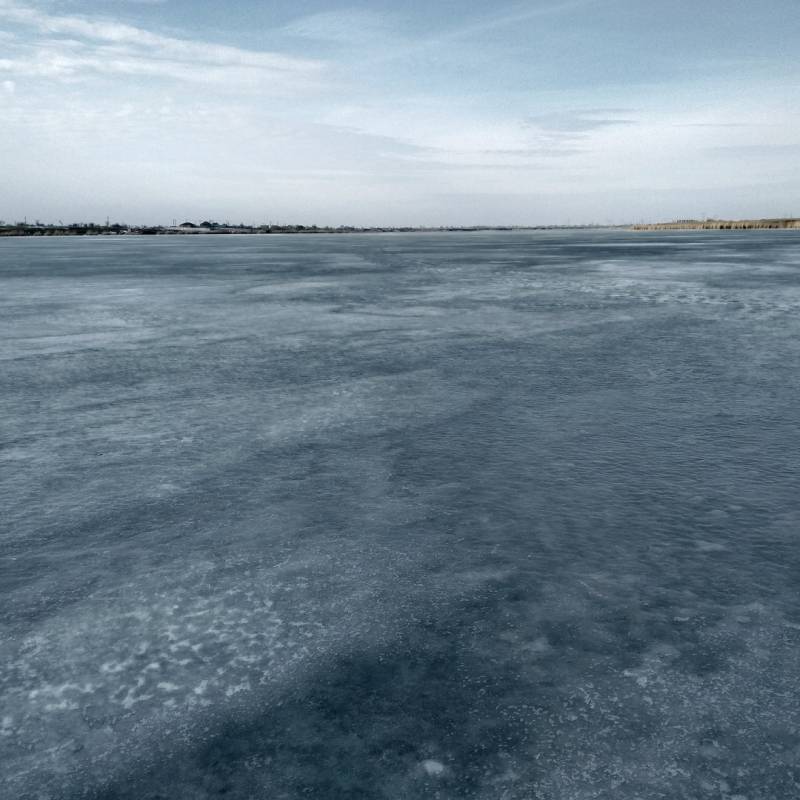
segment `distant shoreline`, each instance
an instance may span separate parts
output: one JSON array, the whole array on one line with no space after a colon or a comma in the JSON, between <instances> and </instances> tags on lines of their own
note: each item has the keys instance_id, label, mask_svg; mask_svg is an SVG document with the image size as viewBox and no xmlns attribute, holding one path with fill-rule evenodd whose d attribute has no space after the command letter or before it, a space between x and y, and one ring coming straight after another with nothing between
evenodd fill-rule
<instances>
[{"instance_id":1,"label":"distant shoreline","mask_svg":"<svg viewBox=\"0 0 800 800\"><path fill-rule=\"evenodd\" d=\"M779 218L777 219L724 220L711 219L705 220L684 220L672 222L650 223L643 223L632 226L632 230L641 231L688 230L719 230L780 229L800 229L800 219L792 218Z\"/></svg>"},{"instance_id":2,"label":"distant shoreline","mask_svg":"<svg viewBox=\"0 0 800 800\"><path fill-rule=\"evenodd\" d=\"M482 232L507 232L523 230L566 230L623 229L630 226L576 225L494 226L392 227L357 227L351 226L329 227L294 225L240 226L219 225L215 224L210 226L185 224L180 226L155 226L95 225L90 223L67 225L23 225L0 226L0 237L102 236L150 235L157 236L216 236L223 235L330 234Z\"/></svg>"},{"instance_id":3,"label":"distant shoreline","mask_svg":"<svg viewBox=\"0 0 800 800\"><path fill-rule=\"evenodd\" d=\"M214 236L225 235L328 234L426 233L597 230L659 231L800 229L800 218L777 218L773 219L728 220L713 219L615 225L559 225L495 226L383 227L276 225L253 226L206 223L198 225L190 223L174 226L132 226L120 224L100 225L92 223L79 223L66 225L26 224L0 225L0 238L23 237L125 236Z\"/></svg>"}]
</instances>

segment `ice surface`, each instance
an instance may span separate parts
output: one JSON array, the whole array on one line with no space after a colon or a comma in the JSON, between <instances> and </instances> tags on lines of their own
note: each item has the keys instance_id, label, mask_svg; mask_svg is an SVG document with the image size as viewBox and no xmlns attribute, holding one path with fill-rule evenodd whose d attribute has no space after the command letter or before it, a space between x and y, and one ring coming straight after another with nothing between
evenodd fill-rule
<instances>
[{"instance_id":1,"label":"ice surface","mask_svg":"<svg viewBox=\"0 0 800 800\"><path fill-rule=\"evenodd\" d=\"M608 232L279 237L0 240L0 505L2 521L0 580L0 796L18 798L420 798L772 800L800 796L800 502L800 410L800 232Z\"/></svg>"}]
</instances>

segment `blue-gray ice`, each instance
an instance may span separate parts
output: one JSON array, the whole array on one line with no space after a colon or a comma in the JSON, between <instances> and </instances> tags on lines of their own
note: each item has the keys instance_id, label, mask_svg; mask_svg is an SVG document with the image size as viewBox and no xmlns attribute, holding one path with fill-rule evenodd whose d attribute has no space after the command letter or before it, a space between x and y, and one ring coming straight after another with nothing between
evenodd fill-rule
<instances>
[{"instance_id":1,"label":"blue-gray ice","mask_svg":"<svg viewBox=\"0 0 800 800\"><path fill-rule=\"evenodd\" d=\"M256 798L472 798L518 800L789 800L800 790L800 232L622 233L618 232L0 240L0 516L0 796L17 800Z\"/></svg>"}]
</instances>

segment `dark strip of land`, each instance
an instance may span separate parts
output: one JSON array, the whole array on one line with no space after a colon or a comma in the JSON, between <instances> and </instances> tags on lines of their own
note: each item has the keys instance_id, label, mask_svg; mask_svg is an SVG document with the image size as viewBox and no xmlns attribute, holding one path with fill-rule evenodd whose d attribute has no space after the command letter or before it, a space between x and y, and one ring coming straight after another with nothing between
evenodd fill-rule
<instances>
[{"instance_id":1,"label":"dark strip of land","mask_svg":"<svg viewBox=\"0 0 800 800\"><path fill-rule=\"evenodd\" d=\"M417 232L457 232L578 229L612 227L596 225L504 226L451 226L429 227L379 227L279 225L265 225L259 226L206 223L198 225L187 223L176 226L133 226L121 224L104 225L91 223L80 223L65 225L15 223L11 225L0 225L0 237L23 236L89 236L140 235L208 235L243 234L323 234Z\"/></svg>"},{"instance_id":2,"label":"dark strip of land","mask_svg":"<svg viewBox=\"0 0 800 800\"><path fill-rule=\"evenodd\" d=\"M777 219L726 220L711 219L703 220L684 220L669 222L639 224L632 226L633 230L642 231L671 230L722 230L745 229L800 229L800 219L792 218L779 218Z\"/></svg>"}]
</instances>

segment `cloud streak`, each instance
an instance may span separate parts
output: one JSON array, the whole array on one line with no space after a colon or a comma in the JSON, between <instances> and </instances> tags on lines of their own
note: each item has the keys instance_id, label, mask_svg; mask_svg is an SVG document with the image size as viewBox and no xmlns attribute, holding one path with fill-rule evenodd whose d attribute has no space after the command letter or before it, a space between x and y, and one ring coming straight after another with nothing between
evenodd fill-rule
<instances>
[{"instance_id":1,"label":"cloud streak","mask_svg":"<svg viewBox=\"0 0 800 800\"><path fill-rule=\"evenodd\" d=\"M195 83L222 83L242 87L257 87L274 92L314 88L322 84L325 65L322 61L269 52L264 52L164 35L115 21L94 19L78 16L52 15L35 8L4 0L0 0L0 21L34 29L46 37L14 58L0 60L0 69L38 77L74 79L86 75L101 75L107 73L156 77Z\"/></svg>"},{"instance_id":2,"label":"cloud streak","mask_svg":"<svg viewBox=\"0 0 800 800\"><path fill-rule=\"evenodd\" d=\"M446 46L484 36L488 33L541 18L555 16L577 10L597 2L597 0L562 0L558 2L547 2L533 7L527 6L518 7L505 13L496 13L482 17L466 24L421 39L407 40L396 47L386 49L371 60L379 62L405 58L431 50L439 50Z\"/></svg>"},{"instance_id":3,"label":"cloud streak","mask_svg":"<svg viewBox=\"0 0 800 800\"><path fill-rule=\"evenodd\" d=\"M542 131L565 136L583 135L603 128L636 124L628 109L602 109L571 110L550 112L532 115L525 121L531 126Z\"/></svg>"},{"instance_id":4,"label":"cloud streak","mask_svg":"<svg viewBox=\"0 0 800 800\"><path fill-rule=\"evenodd\" d=\"M354 9L321 12L297 19L282 28L282 32L291 36L318 41L349 45L356 43L372 45L396 35L393 31L393 20L386 13Z\"/></svg>"}]
</instances>

